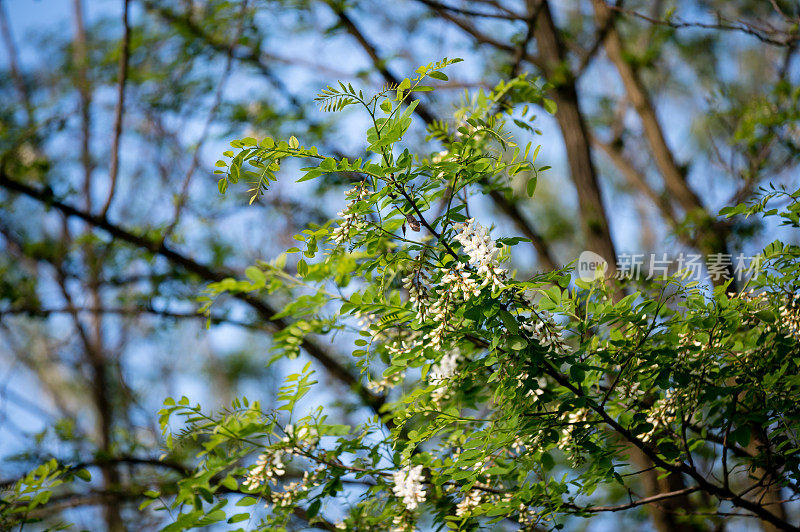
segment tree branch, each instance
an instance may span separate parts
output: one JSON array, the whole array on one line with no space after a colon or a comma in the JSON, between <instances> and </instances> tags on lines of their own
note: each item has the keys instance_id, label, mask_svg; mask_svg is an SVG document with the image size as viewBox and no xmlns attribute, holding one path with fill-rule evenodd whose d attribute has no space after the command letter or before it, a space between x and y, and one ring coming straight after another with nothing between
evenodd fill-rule
<instances>
[{"instance_id":1,"label":"tree branch","mask_svg":"<svg viewBox=\"0 0 800 532\"><path fill-rule=\"evenodd\" d=\"M134 246L161 256L185 270L196 275L206 281L217 282L235 274L223 269L215 270L198 262L193 259L174 250L164 244L111 223L107 219L89 213L54 198L51 192L45 191L11 179L6 173L4 168L0 168L0 187L22 194L60 211L68 216L79 219L107 233L113 237ZM347 386L353 388L365 404L378 413L385 400L373 394L360 383L360 379L355 376L330 353L314 341L307 338L300 344L302 348L315 359L335 378ZM288 327L292 324L281 318L273 318L278 313L268 303L250 294L239 293L232 296L253 308L262 319L269 323L278 331Z\"/></svg>"},{"instance_id":2,"label":"tree branch","mask_svg":"<svg viewBox=\"0 0 800 532\"><path fill-rule=\"evenodd\" d=\"M123 0L123 7L122 22L124 30L121 46L119 65L118 69L117 100L115 111L114 126L109 175L109 192L105 203L101 211L101 216L105 217L110 207L115 195L119 165L119 146L122 133L125 101L125 88L127 80L130 49L131 31L129 21L129 0Z\"/></svg>"},{"instance_id":3,"label":"tree branch","mask_svg":"<svg viewBox=\"0 0 800 532\"><path fill-rule=\"evenodd\" d=\"M787 30L783 31L772 28L759 28L755 24L743 21L732 21L724 17L718 12L713 15L721 22L715 23L707 23L692 21L685 21L678 18L668 19L658 19L630 9L604 3L608 9L643 20L652 24L669 27L674 29L695 28L739 32L752 36L765 43L776 46L792 46L800 40L800 35L796 30ZM799 20L791 19L786 21L793 24L796 28ZM781 34L781 38L773 37Z\"/></svg>"}]
</instances>

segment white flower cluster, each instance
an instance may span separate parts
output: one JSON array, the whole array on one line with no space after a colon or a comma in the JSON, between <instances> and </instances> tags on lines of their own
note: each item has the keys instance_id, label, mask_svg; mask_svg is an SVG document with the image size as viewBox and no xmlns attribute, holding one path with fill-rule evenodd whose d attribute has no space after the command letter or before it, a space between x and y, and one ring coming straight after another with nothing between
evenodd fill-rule
<instances>
[{"instance_id":1,"label":"white flower cluster","mask_svg":"<svg viewBox=\"0 0 800 532\"><path fill-rule=\"evenodd\" d=\"M442 287L435 291L429 291L425 284L429 280L422 270L415 270L403 279L403 286L409 291L409 298L422 321L429 319L436 323L436 327L425 335L424 339L429 341L431 347L435 349L440 348L445 336L450 317L460 299L460 294L464 300L480 291L469 273L457 274L455 267L442 276Z\"/></svg>"},{"instance_id":2,"label":"white flower cluster","mask_svg":"<svg viewBox=\"0 0 800 532\"><path fill-rule=\"evenodd\" d=\"M366 385L367 389L376 393L382 393L388 389L393 388L405 379L405 372L401 372L399 373L394 373L386 377L381 378L379 381L374 381L369 379Z\"/></svg>"},{"instance_id":3,"label":"white flower cluster","mask_svg":"<svg viewBox=\"0 0 800 532\"><path fill-rule=\"evenodd\" d=\"M409 292L409 300L418 312L421 320L425 320L427 316L428 290L425 284L428 280L427 276L422 269L414 270L402 279L403 287Z\"/></svg>"},{"instance_id":4,"label":"white flower cluster","mask_svg":"<svg viewBox=\"0 0 800 532\"><path fill-rule=\"evenodd\" d=\"M444 150L437 153L432 156L430 160L432 164L437 164L442 162L449 161L455 159L455 156L448 151ZM445 176L445 171L438 171L432 176L435 178L441 178Z\"/></svg>"},{"instance_id":5,"label":"white flower cluster","mask_svg":"<svg viewBox=\"0 0 800 532\"><path fill-rule=\"evenodd\" d=\"M337 213L338 216L342 218L340 225L331 232L331 237L338 246L349 241L354 230L363 230L364 222L358 215L352 212L353 206L359 201L367 199L370 195L364 182L360 183L350 190L346 191L346 195L353 198L344 210Z\"/></svg>"},{"instance_id":6,"label":"white flower cluster","mask_svg":"<svg viewBox=\"0 0 800 532\"><path fill-rule=\"evenodd\" d=\"M406 514L401 514L393 517L392 523L392 527L390 528L390 532L413 532L414 528L413 524L408 520Z\"/></svg>"},{"instance_id":7,"label":"white flower cluster","mask_svg":"<svg viewBox=\"0 0 800 532\"><path fill-rule=\"evenodd\" d=\"M782 324L786 331L788 336L792 337L794 340L800 342L800 295L794 294L786 303L779 308L780 317L778 322Z\"/></svg>"},{"instance_id":8,"label":"white flower cluster","mask_svg":"<svg viewBox=\"0 0 800 532\"><path fill-rule=\"evenodd\" d=\"M416 509L420 502L424 502L426 494L423 484L422 465L412 467L408 466L393 474L394 487L392 489L394 495L402 500L408 510L412 511Z\"/></svg>"},{"instance_id":9,"label":"white flower cluster","mask_svg":"<svg viewBox=\"0 0 800 532\"><path fill-rule=\"evenodd\" d=\"M552 315L547 311L542 310L537 312L537 319L533 322L523 323L522 328L529 333L544 347L548 347L560 352L564 350L565 346L562 329L555 321Z\"/></svg>"},{"instance_id":10,"label":"white flower cluster","mask_svg":"<svg viewBox=\"0 0 800 532\"><path fill-rule=\"evenodd\" d=\"M455 302L451 292L445 291L441 298L435 300L428 309L427 313L437 325L434 329L425 335L425 338L430 341L430 346L434 349L439 349L443 343L446 333L449 318L453 311Z\"/></svg>"},{"instance_id":11,"label":"white flower cluster","mask_svg":"<svg viewBox=\"0 0 800 532\"><path fill-rule=\"evenodd\" d=\"M467 494L456 506L456 516L459 517L470 515L473 509L480 505L482 498L482 494L480 490L472 489Z\"/></svg>"},{"instance_id":12,"label":"white flower cluster","mask_svg":"<svg viewBox=\"0 0 800 532\"><path fill-rule=\"evenodd\" d=\"M477 269L478 276L482 278L480 289L490 285L493 290L501 289L505 286L503 281L506 275L506 270L499 267L499 255L500 251L489 235L489 231L478 223L475 219L471 218L465 222L456 225L457 233L454 238L461 244L464 251L469 257L469 263Z\"/></svg>"},{"instance_id":13,"label":"white flower cluster","mask_svg":"<svg viewBox=\"0 0 800 532\"><path fill-rule=\"evenodd\" d=\"M282 439L283 442L288 443L293 443L299 447L315 448L319 440L319 435L316 428L306 425L302 426L297 429L291 424L285 426L284 431L286 435Z\"/></svg>"},{"instance_id":14,"label":"white flower cluster","mask_svg":"<svg viewBox=\"0 0 800 532\"><path fill-rule=\"evenodd\" d=\"M418 334L414 334L413 336L405 339L399 339L385 345L386 351L392 358L406 355L414 351L424 344L421 339L415 339ZM413 332L417 333L417 331Z\"/></svg>"},{"instance_id":15,"label":"white flower cluster","mask_svg":"<svg viewBox=\"0 0 800 532\"><path fill-rule=\"evenodd\" d=\"M518 518L518 522L525 527L523 530L538 530L539 528L535 526L539 519L538 514L532 509L523 503L520 503L518 509L519 513Z\"/></svg>"},{"instance_id":16,"label":"white flower cluster","mask_svg":"<svg viewBox=\"0 0 800 532\"><path fill-rule=\"evenodd\" d=\"M675 398L671 390L667 390L663 399L657 399L649 411L646 420L653 425L653 428L640 436L641 440L648 443L655 436L656 432L669 426L676 418Z\"/></svg>"},{"instance_id":17,"label":"white flower cluster","mask_svg":"<svg viewBox=\"0 0 800 532\"><path fill-rule=\"evenodd\" d=\"M442 278L441 281L453 295L457 297L460 295L463 300L466 301L473 297L479 296L484 285L480 285L469 271L467 271L463 263L459 262L452 266Z\"/></svg>"},{"instance_id":18,"label":"white flower cluster","mask_svg":"<svg viewBox=\"0 0 800 532\"><path fill-rule=\"evenodd\" d=\"M432 394L433 401L437 403L448 395L448 390L446 386L449 379L455 375L461 356L460 351L457 349L443 355L439 362L432 366L428 374L427 378L430 383L439 386Z\"/></svg>"},{"instance_id":19,"label":"white flower cluster","mask_svg":"<svg viewBox=\"0 0 800 532\"><path fill-rule=\"evenodd\" d=\"M308 492L311 488L316 487L318 473L311 474L304 470L303 479L299 481L289 483L283 487L284 491L273 490L270 494L271 503L277 506L284 507L288 507L294 504L299 496Z\"/></svg>"},{"instance_id":20,"label":"white flower cluster","mask_svg":"<svg viewBox=\"0 0 800 532\"><path fill-rule=\"evenodd\" d=\"M589 411L584 408L580 408L573 412L564 412L560 418L564 425L562 434L557 444L558 448L565 450L570 447L573 432L580 431L584 422L586 422L589 416Z\"/></svg>"},{"instance_id":21,"label":"white flower cluster","mask_svg":"<svg viewBox=\"0 0 800 532\"><path fill-rule=\"evenodd\" d=\"M458 363L462 358L458 349L455 350L442 356L438 363L432 366L428 375L428 380L433 384L442 384L444 383L455 374Z\"/></svg>"},{"instance_id":22,"label":"white flower cluster","mask_svg":"<svg viewBox=\"0 0 800 532\"><path fill-rule=\"evenodd\" d=\"M510 447L512 452L521 455L526 449L526 444L524 440L520 437L516 437L514 441L512 442Z\"/></svg>"},{"instance_id":23,"label":"white flower cluster","mask_svg":"<svg viewBox=\"0 0 800 532\"><path fill-rule=\"evenodd\" d=\"M249 472L243 484L247 489L255 489L264 483L274 480L278 477L283 476L286 471L282 459L283 451L269 449L266 453L259 456L255 465Z\"/></svg>"}]
</instances>

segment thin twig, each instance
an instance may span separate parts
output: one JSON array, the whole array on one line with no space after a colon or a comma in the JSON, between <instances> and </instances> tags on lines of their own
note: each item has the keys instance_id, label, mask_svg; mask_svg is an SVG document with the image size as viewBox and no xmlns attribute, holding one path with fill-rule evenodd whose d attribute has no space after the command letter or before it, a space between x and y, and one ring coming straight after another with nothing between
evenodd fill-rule
<instances>
[{"instance_id":1,"label":"thin twig","mask_svg":"<svg viewBox=\"0 0 800 532\"><path fill-rule=\"evenodd\" d=\"M112 140L109 180L110 184L107 199L101 211L101 216L106 216L115 195L119 165L119 149L123 126L125 98L125 88L128 76L128 67L130 52L131 29L129 22L129 0L123 0L123 9L122 20L124 31L122 39L118 71L117 102L115 111L113 141Z\"/></svg>"}]
</instances>

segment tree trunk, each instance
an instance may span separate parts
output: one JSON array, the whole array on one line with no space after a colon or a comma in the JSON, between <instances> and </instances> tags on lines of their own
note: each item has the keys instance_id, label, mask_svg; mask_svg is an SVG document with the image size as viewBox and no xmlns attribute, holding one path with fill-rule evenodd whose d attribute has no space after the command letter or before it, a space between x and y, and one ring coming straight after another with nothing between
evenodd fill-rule
<instances>
[{"instance_id":1,"label":"tree trunk","mask_svg":"<svg viewBox=\"0 0 800 532\"><path fill-rule=\"evenodd\" d=\"M601 255L609 263L609 274L616 272L616 255L594 165L591 158L590 140L587 127L580 109L574 79L566 64L563 46L551 16L549 5L545 1L536 20L535 34L539 58L545 74L549 82L555 85L553 96L557 106L556 118L563 136L572 180L575 186L578 197L581 223L587 249Z\"/></svg>"}]
</instances>

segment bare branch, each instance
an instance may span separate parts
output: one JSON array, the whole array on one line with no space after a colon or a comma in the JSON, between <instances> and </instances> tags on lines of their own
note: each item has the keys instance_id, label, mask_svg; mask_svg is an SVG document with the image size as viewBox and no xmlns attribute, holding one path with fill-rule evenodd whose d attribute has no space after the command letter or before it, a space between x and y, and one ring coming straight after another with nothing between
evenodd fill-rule
<instances>
[{"instance_id":1,"label":"bare branch","mask_svg":"<svg viewBox=\"0 0 800 532\"><path fill-rule=\"evenodd\" d=\"M795 30L781 30L769 27L760 27L753 23L740 20L736 21L730 20L715 11L714 16L720 22L714 23L706 23L694 21L685 21L679 18L663 19L655 18L633 10L614 5L601 1L608 9L643 20L652 24L670 27L675 29L690 28L695 28L739 32L752 36L765 43L776 46L791 46L800 41L800 35L796 30L797 20L790 21L795 25Z\"/></svg>"},{"instance_id":2,"label":"bare branch","mask_svg":"<svg viewBox=\"0 0 800 532\"><path fill-rule=\"evenodd\" d=\"M526 17L521 15L511 13L507 10L499 13L491 13L455 7L447 5L443 3L432 0L418 0L422 3L434 9L447 11L461 15L474 17L498 19L513 21L521 21L526 20Z\"/></svg>"},{"instance_id":3,"label":"bare branch","mask_svg":"<svg viewBox=\"0 0 800 532\"><path fill-rule=\"evenodd\" d=\"M172 220L163 233L162 239L166 241L172 233L180 220L181 213L188 198L189 188L192 178L200 163L200 151L206 141L215 117L221 103L225 86L232 69L234 56L233 51L236 45L241 38L244 28L245 14L249 3L245 0L242 4L237 19L238 21L232 41L226 55L225 67L216 88L213 101L198 141L193 152L191 162L183 181L175 206Z\"/></svg>"},{"instance_id":4,"label":"bare branch","mask_svg":"<svg viewBox=\"0 0 800 532\"><path fill-rule=\"evenodd\" d=\"M79 219L105 232L119 240L161 256L185 270L198 276L206 281L220 281L235 274L223 269L215 270L192 259L172 249L165 244L137 234L120 226L113 224L106 219L81 210L54 198L50 192L38 189L12 179L6 174L5 169L0 167L0 187L23 194L60 211L67 216ZM326 349L309 338L305 338L301 344L302 348L315 359L335 378L345 385L355 390L365 405L378 412L384 401L383 397L374 395L361 384L360 379L341 363ZM286 329L292 324L281 318L273 318L278 313L268 303L248 293L238 293L233 296L245 303L255 310L262 319L276 330Z\"/></svg>"},{"instance_id":5,"label":"bare branch","mask_svg":"<svg viewBox=\"0 0 800 532\"><path fill-rule=\"evenodd\" d=\"M700 487L694 486L674 491L663 493L648 497L643 498L626 504L611 506L596 506L584 507L574 506L575 509L581 512L593 513L614 512L623 511L644 505L657 503L664 500L680 497L699 491Z\"/></svg>"},{"instance_id":6,"label":"bare branch","mask_svg":"<svg viewBox=\"0 0 800 532\"><path fill-rule=\"evenodd\" d=\"M115 111L114 126L109 175L109 192L105 203L101 211L101 216L106 216L115 195L119 165L119 146L122 133L125 99L125 88L127 80L130 49L131 31L129 21L129 0L123 0L123 13L122 18L123 30L118 71L117 102Z\"/></svg>"}]
</instances>

